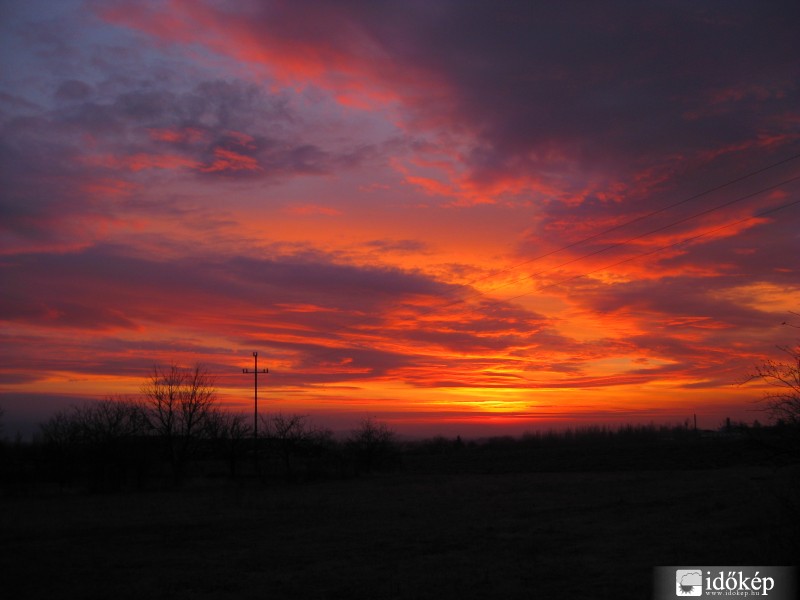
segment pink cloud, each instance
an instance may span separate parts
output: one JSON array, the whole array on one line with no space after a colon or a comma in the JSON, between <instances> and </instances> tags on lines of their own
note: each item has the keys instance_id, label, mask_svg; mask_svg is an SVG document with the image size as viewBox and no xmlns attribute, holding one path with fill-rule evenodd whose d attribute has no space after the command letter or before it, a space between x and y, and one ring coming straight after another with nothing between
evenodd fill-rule
<instances>
[{"instance_id":1,"label":"pink cloud","mask_svg":"<svg viewBox=\"0 0 800 600\"><path fill-rule=\"evenodd\" d=\"M218 147L213 150L214 160L210 163L198 168L199 171L207 173L220 173L246 171L263 171L257 159L251 156L244 155L229 149Z\"/></svg>"},{"instance_id":2,"label":"pink cloud","mask_svg":"<svg viewBox=\"0 0 800 600\"><path fill-rule=\"evenodd\" d=\"M100 155L91 155L82 160L92 166L135 172L150 169L174 170L179 169L197 169L201 166L191 159L175 154L159 154L138 153L126 156Z\"/></svg>"},{"instance_id":3,"label":"pink cloud","mask_svg":"<svg viewBox=\"0 0 800 600\"><path fill-rule=\"evenodd\" d=\"M202 130L190 127L185 128L152 128L148 129L148 133L153 140L171 143L187 143L194 144L205 140L206 135Z\"/></svg>"}]
</instances>

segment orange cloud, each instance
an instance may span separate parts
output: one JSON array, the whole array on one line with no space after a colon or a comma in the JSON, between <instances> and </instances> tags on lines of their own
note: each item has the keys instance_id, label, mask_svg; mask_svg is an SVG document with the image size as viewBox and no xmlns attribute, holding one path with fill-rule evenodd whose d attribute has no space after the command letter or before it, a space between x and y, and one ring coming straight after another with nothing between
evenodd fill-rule
<instances>
[{"instance_id":1,"label":"orange cloud","mask_svg":"<svg viewBox=\"0 0 800 600\"><path fill-rule=\"evenodd\" d=\"M108 197L123 197L128 195L137 187L132 183L121 179L107 178L95 178L82 185L83 190L89 195L103 198Z\"/></svg>"},{"instance_id":2,"label":"orange cloud","mask_svg":"<svg viewBox=\"0 0 800 600\"><path fill-rule=\"evenodd\" d=\"M255 138L248 134L242 132L230 130L226 132L227 136L232 140L238 145L243 148L253 150L256 148L255 143Z\"/></svg>"},{"instance_id":3,"label":"orange cloud","mask_svg":"<svg viewBox=\"0 0 800 600\"><path fill-rule=\"evenodd\" d=\"M309 82L331 91L345 106L372 109L399 99L398 86L426 90L426 95L443 86L442 82L418 69L395 62L367 35L353 26L334 6L317 5L316 11L309 11L304 24L292 22L292 11L277 5L255 16L247 11L235 12L203 2L171 0L167 9L155 11L145 6L129 4L98 8L99 14L108 21L143 31L167 41L185 43L203 43L222 55L266 68L271 76L283 84L304 87ZM336 32L331 40L330 32Z\"/></svg>"},{"instance_id":4,"label":"orange cloud","mask_svg":"<svg viewBox=\"0 0 800 600\"><path fill-rule=\"evenodd\" d=\"M218 147L214 149L214 154L215 160L209 164L199 167L199 171L207 173L217 173L247 171L263 171L256 158L244 155L228 149Z\"/></svg>"},{"instance_id":5,"label":"orange cloud","mask_svg":"<svg viewBox=\"0 0 800 600\"><path fill-rule=\"evenodd\" d=\"M127 156L101 155L93 155L85 158L84 162L90 165L113 169L137 172L148 169L162 169L166 170L187 169L195 169L199 167L198 163L183 156L172 154L156 154L139 153Z\"/></svg>"},{"instance_id":6,"label":"orange cloud","mask_svg":"<svg viewBox=\"0 0 800 600\"><path fill-rule=\"evenodd\" d=\"M173 143L196 143L202 141L205 137L205 133L195 128L150 128L148 132L152 140Z\"/></svg>"}]
</instances>

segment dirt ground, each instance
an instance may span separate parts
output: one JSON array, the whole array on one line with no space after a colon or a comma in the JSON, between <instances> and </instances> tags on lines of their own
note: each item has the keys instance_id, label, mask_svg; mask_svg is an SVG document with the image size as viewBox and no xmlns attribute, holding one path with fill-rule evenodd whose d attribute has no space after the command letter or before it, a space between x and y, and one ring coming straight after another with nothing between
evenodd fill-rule
<instances>
[{"instance_id":1,"label":"dirt ground","mask_svg":"<svg viewBox=\"0 0 800 600\"><path fill-rule=\"evenodd\" d=\"M100 495L60 495L7 498L0 501L0 571L6 598L183 598L195 600L222 598L378 599L383 598L646 598L650 595L653 567L663 565L785 565L795 550L790 491L792 478L788 470L762 466L686 471L654 471L478 474L426 474L401 472L355 480L267 486L195 485L179 491Z\"/></svg>"}]
</instances>

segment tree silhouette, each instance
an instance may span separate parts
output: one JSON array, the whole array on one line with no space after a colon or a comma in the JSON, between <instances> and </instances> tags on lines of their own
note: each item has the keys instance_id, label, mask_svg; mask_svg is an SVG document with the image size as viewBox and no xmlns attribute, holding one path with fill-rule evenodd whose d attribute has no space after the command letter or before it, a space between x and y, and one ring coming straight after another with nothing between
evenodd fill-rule
<instances>
[{"instance_id":1,"label":"tree silhouette","mask_svg":"<svg viewBox=\"0 0 800 600\"><path fill-rule=\"evenodd\" d=\"M61 488L69 485L74 477L79 459L81 428L77 420L66 411L59 411L40 426L45 455L45 460L51 475L55 478Z\"/></svg>"},{"instance_id":2,"label":"tree silhouette","mask_svg":"<svg viewBox=\"0 0 800 600\"><path fill-rule=\"evenodd\" d=\"M70 482L78 473L87 478L90 485L95 488L119 487L134 472L141 479L141 468L146 458L137 444L148 430L140 404L131 400L106 398L106 399L58 412L40 426L49 465L55 470L55 475L62 486Z\"/></svg>"},{"instance_id":3,"label":"tree silhouette","mask_svg":"<svg viewBox=\"0 0 800 600\"><path fill-rule=\"evenodd\" d=\"M317 452L322 451L330 442L333 434L328 430L319 428L311 424L307 415L284 415L280 413L262 419L265 436L276 450L283 464L284 474L287 479L292 479L296 478L294 459L301 456L307 459Z\"/></svg>"},{"instance_id":4,"label":"tree silhouette","mask_svg":"<svg viewBox=\"0 0 800 600\"><path fill-rule=\"evenodd\" d=\"M131 400L107 398L99 402L79 407L73 409L76 421L81 430L81 436L88 442L99 446L113 444L122 439L134 437L144 434L147 428L144 414L139 405Z\"/></svg>"},{"instance_id":5,"label":"tree silhouette","mask_svg":"<svg viewBox=\"0 0 800 600\"><path fill-rule=\"evenodd\" d=\"M777 390L767 393L760 400L768 414L777 422L790 425L796 427L800 426L800 344L794 347L783 346L779 347L790 359L786 361L767 360L756 366L754 371L747 380L761 380Z\"/></svg>"},{"instance_id":6,"label":"tree silhouette","mask_svg":"<svg viewBox=\"0 0 800 600\"><path fill-rule=\"evenodd\" d=\"M357 429L353 430L347 440L347 446L354 455L357 468L368 472L372 470L389 467L397 459L396 446L394 440L395 434L385 423L377 422L370 418L366 418L362 421Z\"/></svg>"},{"instance_id":7,"label":"tree silhouette","mask_svg":"<svg viewBox=\"0 0 800 600\"><path fill-rule=\"evenodd\" d=\"M208 413L206 421L206 434L214 446L218 455L224 457L228 465L229 475L233 478L237 477L239 460L244 456L248 443L252 436L252 428L245 415L227 413L216 408Z\"/></svg>"},{"instance_id":8,"label":"tree silhouette","mask_svg":"<svg viewBox=\"0 0 800 600\"><path fill-rule=\"evenodd\" d=\"M107 398L102 401L75 408L72 414L79 428L80 439L85 448L85 455L84 459L91 470L89 474L91 486L102 488L117 488L124 484L129 475L135 473L141 486L143 463L146 459L140 444L147 431L146 421L140 405L132 400Z\"/></svg>"},{"instance_id":9,"label":"tree silhouette","mask_svg":"<svg viewBox=\"0 0 800 600\"><path fill-rule=\"evenodd\" d=\"M174 364L165 368L154 366L153 371L141 388L143 399L144 414L150 429L164 441L165 453L172 466L175 478L179 480L183 477L187 464L197 449L199 440L208 432L208 424L214 412L216 401L215 381L207 369L198 364L192 369L184 369Z\"/></svg>"}]
</instances>

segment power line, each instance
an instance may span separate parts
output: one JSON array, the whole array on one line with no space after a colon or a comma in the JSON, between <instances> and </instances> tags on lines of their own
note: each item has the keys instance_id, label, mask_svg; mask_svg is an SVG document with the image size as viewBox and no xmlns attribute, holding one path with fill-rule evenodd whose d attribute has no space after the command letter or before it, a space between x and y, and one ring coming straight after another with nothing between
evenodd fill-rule
<instances>
[{"instance_id":1,"label":"power line","mask_svg":"<svg viewBox=\"0 0 800 600\"><path fill-rule=\"evenodd\" d=\"M796 154L713 187L676 202L601 231L566 245L518 263L469 282L462 285L470 286L485 280L514 270L518 268L601 237L607 234L644 220L682 205L746 180L757 175L800 158L800 154Z\"/></svg>"},{"instance_id":2,"label":"power line","mask_svg":"<svg viewBox=\"0 0 800 600\"><path fill-rule=\"evenodd\" d=\"M668 224L591 252L577 257L560 264L522 277L487 290L480 294L492 292L562 267L625 245L653 234L658 233L700 217L704 216L777 188L800 179L799 175L737 198L715 207L678 220Z\"/></svg>"},{"instance_id":3,"label":"power line","mask_svg":"<svg viewBox=\"0 0 800 600\"><path fill-rule=\"evenodd\" d=\"M700 238L749 221L763 217L775 212L800 204L800 200L797 200L724 225L664 246L645 252L639 253L616 262L578 275L572 276L556 282L540 287L536 290L501 300L497 300L494 302L502 303L509 302L525 296L533 294L548 288L555 287L574 280L630 262L634 260L686 244Z\"/></svg>"}]
</instances>

